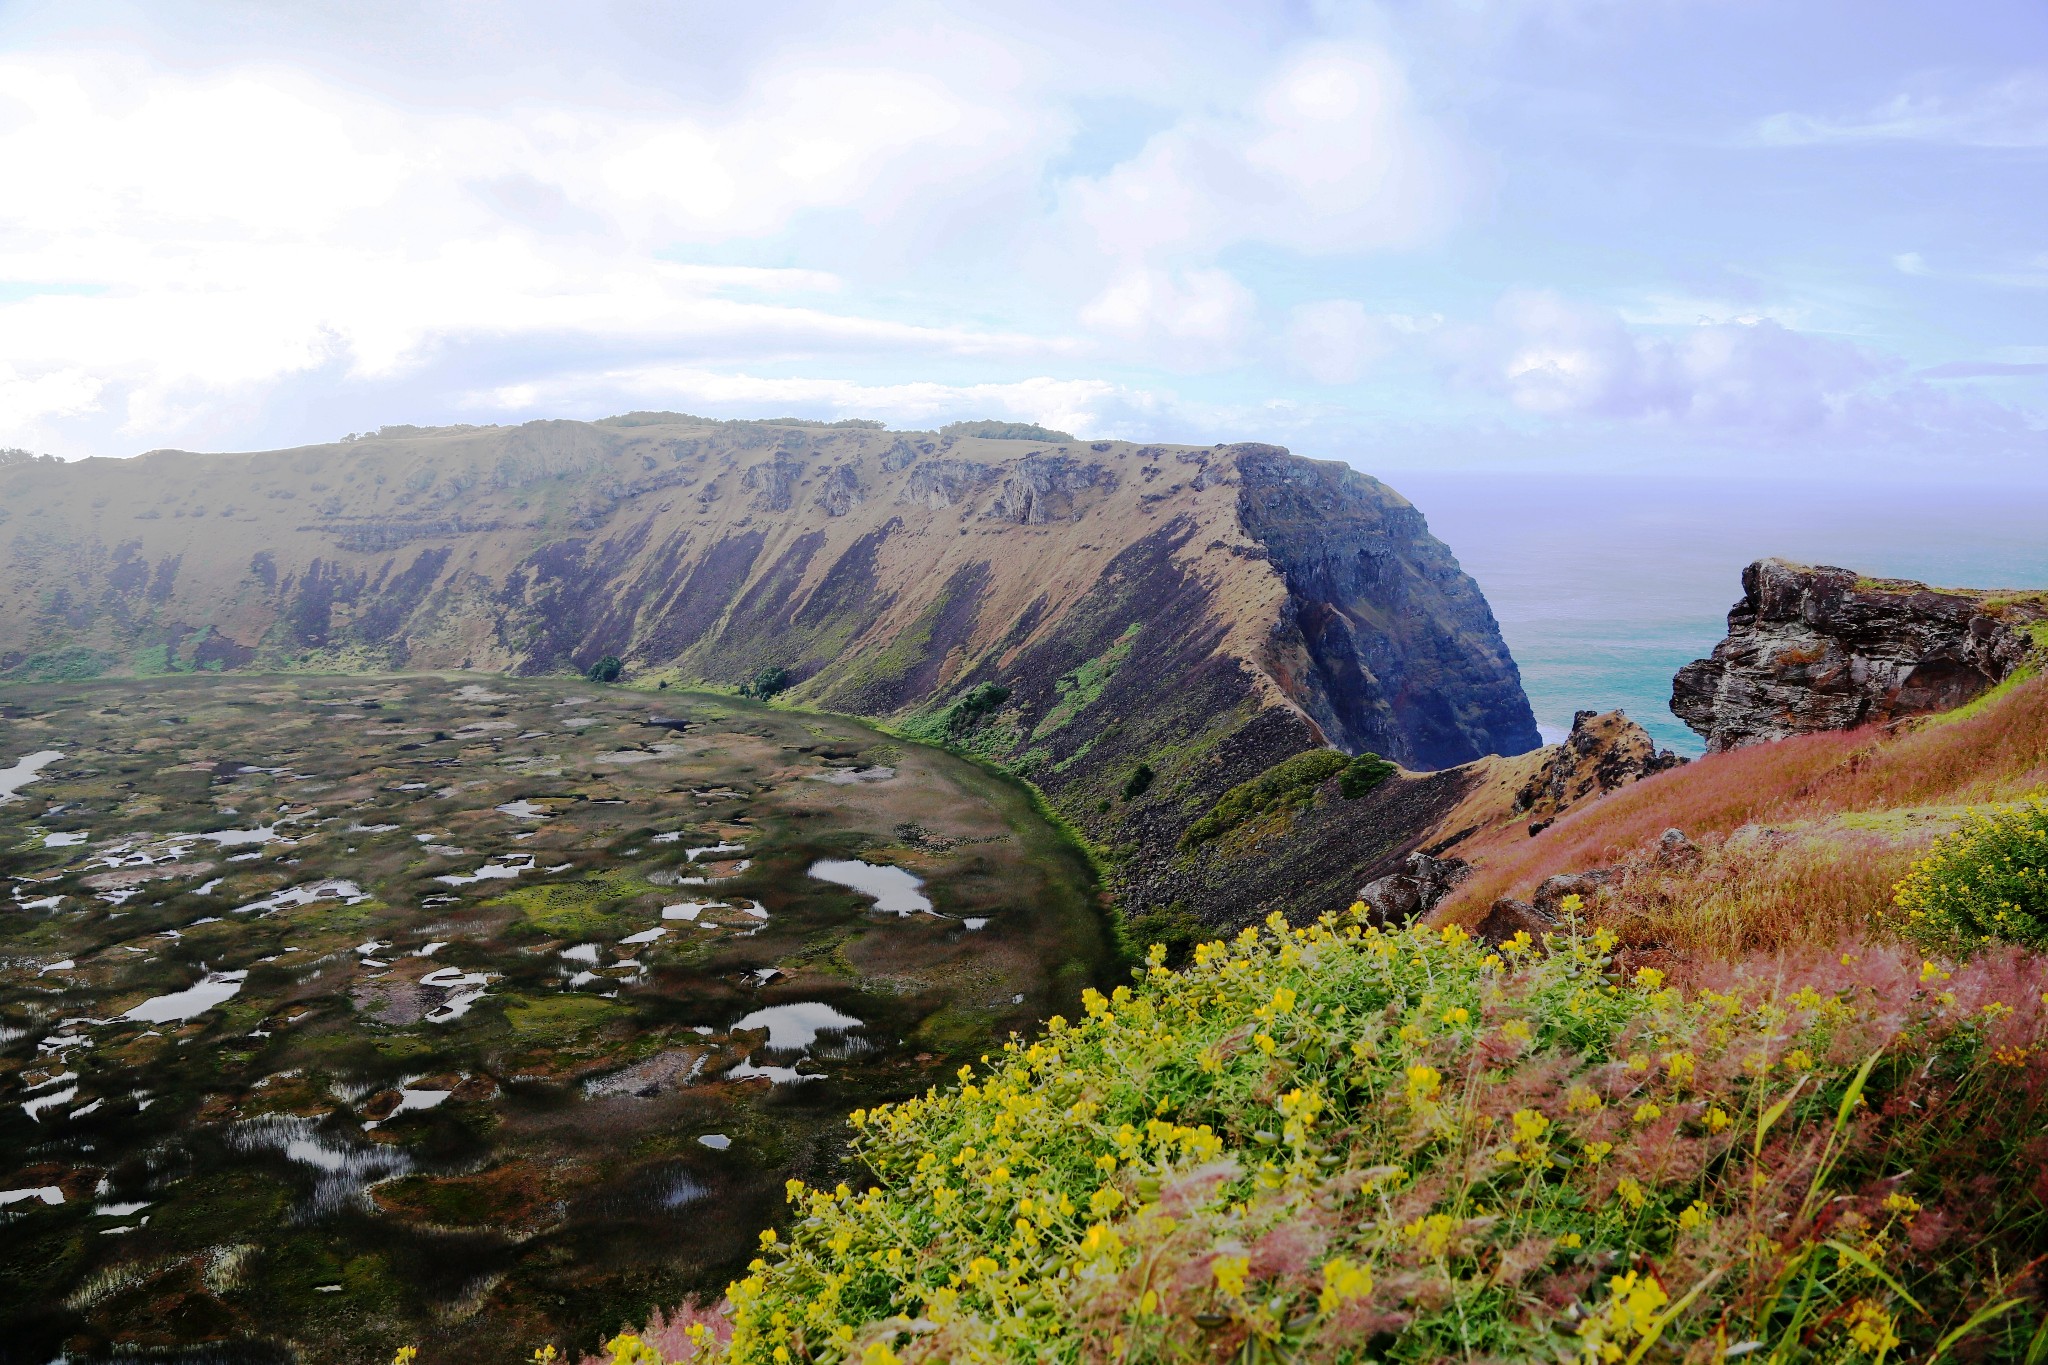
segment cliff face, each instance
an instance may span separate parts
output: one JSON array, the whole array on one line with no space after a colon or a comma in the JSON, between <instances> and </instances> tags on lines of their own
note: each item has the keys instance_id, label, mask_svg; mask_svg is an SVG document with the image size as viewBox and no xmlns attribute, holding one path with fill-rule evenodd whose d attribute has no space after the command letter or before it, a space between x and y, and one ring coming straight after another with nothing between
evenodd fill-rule
<instances>
[{"instance_id":1,"label":"cliff face","mask_svg":"<svg viewBox=\"0 0 2048 1365\"><path fill-rule=\"evenodd\" d=\"M1266 549L1289 594L1270 641L1269 666L1338 747L1378 752L1417 768L1444 768L1491 753L1514 754L1537 748L1540 738L1515 667L1484 597L1444 545L1429 534L1422 514L1384 485L1343 465L1303 461L1272 447L1240 447L1239 516L1246 531Z\"/></svg>"},{"instance_id":2,"label":"cliff face","mask_svg":"<svg viewBox=\"0 0 2048 1365\"><path fill-rule=\"evenodd\" d=\"M1263 446L1194 447L998 439L638 414L599 422L536 422L513 428L392 429L348 443L261 454L156 453L133 460L0 467L0 670L40 678L200 669L464 669L543 674L621 656L629 679L734 685L770 665L789 670L798 701L893 721L987 755L1031 776L1162 897L1205 906L1223 891L1173 851L1178 834L1226 789L1307 746L1370 747L1412 768L1435 768L1538 742L1516 671L1478 589L1400 495L1369 478Z\"/></svg>"},{"instance_id":3,"label":"cliff face","mask_svg":"<svg viewBox=\"0 0 2048 1365\"><path fill-rule=\"evenodd\" d=\"M2044 640L2048 594L1935 589L1910 580L1862 578L1849 570L1769 559L1750 564L1743 572L1743 599L1729 612L1728 634L1708 658L1689 663L1676 674L1671 709L1716 752L1811 731L1845 729L1950 709L1972 700L2004 679Z\"/></svg>"}]
</instances>

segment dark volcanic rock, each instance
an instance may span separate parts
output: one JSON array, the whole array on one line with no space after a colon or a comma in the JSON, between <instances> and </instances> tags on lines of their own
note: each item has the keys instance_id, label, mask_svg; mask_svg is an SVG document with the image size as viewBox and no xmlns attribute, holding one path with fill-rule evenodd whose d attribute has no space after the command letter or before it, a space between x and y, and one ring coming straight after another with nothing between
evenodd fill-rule
<instances>
[{"instance_id":1,"label":"dark volcanic rock","mask_svg":"<svg viewBox=\"0 0 2048 1365\"><path fill-rule=\"evenodd\" d=\"M1246 532L1264 547L1291 594L1283 619L1274 626L1272 667L1333 743L1350 751L1371 750L1415 768L1444 768L1492 753L1517 754L1539 747L1540 738L1516 668L1487 603L1446 546L1430 535L1423 515L1387 486L1342 464L1303 460L1275 447L1238 446L1239 515Z\"/></svg>"},{"instance_id":2,"label":"dark volcanic rock","mask_svg":"<svg viewBox=\"0 0 2048 1365\"><path fill-rule=\"evenodd\" d=\"M1408 855L1402 871L1369 882L1358 891L1358 901L1368 906L1373 923L1401 925L1435 907L1469 872L1469 865L1463 859L1434 857L1419 851Z\"/></svg>"},{"instance_id":3,"label":"dark volcanic rock","mask_svg":"<svg viewBox=\"0 0 2048 1365\"><path fill-rule=\"evenodd\" d=\"M1946 710L1968 702L2005 678L2035 647L2035 630L2048 616L2048 598L2041 594L1942 590L1907 580L1862 578L1850 570L1770 559L1754 562L1743 571L1744 598L1729 613L1728 635L1708 657L1684 666L1674 678L1672 711L1718 752L1807 732L1845 729Z\"/></svg>"}]
</instances>

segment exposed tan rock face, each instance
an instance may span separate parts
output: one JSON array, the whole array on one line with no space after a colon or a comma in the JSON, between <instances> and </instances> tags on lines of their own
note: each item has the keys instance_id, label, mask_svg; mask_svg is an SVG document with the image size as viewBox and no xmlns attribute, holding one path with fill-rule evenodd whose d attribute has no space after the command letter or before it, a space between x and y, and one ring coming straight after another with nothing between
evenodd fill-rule
<instances>
[{"instance_id":1,"label":"exposed tan rock face","mask_svg":"<svg viewBox=\"0 0 2048 1365\"><path fill-rule=\"evenodd\" d=\"M1847 729L1950 709L1974 699L2009 675L2037 646L2042 623L2048 620L2048 594L1936 589L1910 580L1862 578L1850 570L1769 559L1755 562L1743 571L1743 597L1729 613L1728 634L1708 658L1685 665L1674 678L1673 712L1717 751L1814 731Z\"/></svg>"},{"instance_id":2,"label":"exposed tan rock face","mask_svg":"<svg viewBox=\"0 0 2048 1365\"><path fill-rule=\"evenodd\" d=\"M1515 795L1514 813L1529 817L1532 834L1575 803L1604 794L1646 776L1680 765L1686 760L1670 751L1659 751L1646 730L1618 710L1605 713L1578 711L1566 741L1545 751L1544 762Z\"/></svg>"},{"instance_id":3,"label":"exposed tan rock face","mask_svg":"<svg viewBox=\"0 0 2048 1365\"><path fill-rule=\"evenodd\" d=\"M1430 769L1535 747L1538 736L1516 672L1480 592L1410 504L1375 479L1266 446L1201 447L1016 440L640 414L593 423L548 421L509 428L394 429L347 443L257 454L156 453L133 460L0 467L0 666L19 676L182 668L460 668L529 674L586 667L608 653L626 659L628 678L735 684L772 665L791 671L796 700L915 723L987 683L1008 694L955 738L1029 773L1100 841L1125 850L1131 881L1157 899L1206 904L1223 886L1172 852L1177 834L1222 792L1289 754L1327 741ZM1121 794L1139 762L1158 775L1142 794ZM1404 831L1387 826L1372 846L1397 857ZM1331 867L1331 886L1355 886L1363 867Z\"/></svg>"}]
</instances>

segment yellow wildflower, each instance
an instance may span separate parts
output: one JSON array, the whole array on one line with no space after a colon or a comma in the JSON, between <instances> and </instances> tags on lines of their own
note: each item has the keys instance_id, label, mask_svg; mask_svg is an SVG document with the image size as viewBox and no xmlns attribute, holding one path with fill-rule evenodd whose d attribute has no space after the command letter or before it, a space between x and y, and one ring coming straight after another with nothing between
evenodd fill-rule
<instances>
[{"instance_id":1,"label":"yellow wildflower","mask_svg":"<svg viewBox=\"0 0 2048 1365\"><path fill-rule=\"evenodd\" d=\"M1647 1196L1643 1187L1635 1178L1624 1176L1617 1182L1616 1193L1631 1209L1640 1210L1645 1205Z\"/></svg>"},{"instance_id":2,"label":"yellow wildflower","mask_svg":"<svg viewBox=\"0 0 2048 1365\"><path fill-rule=\"evenodd\" d=\"M1323 1266L1324 1286L1319 1296L1318 1305L1321 1312L1328 1313L1347 1302L1362 1298L1372 1291L1373 1278L1369 1268L1342 1257L1334 1257Z\"/></svg>"},{"instance_id":3,"label":"yellow wildflower","mask_svg":"<svg viewBox=\"0 0 2048 1365\"><path fill-rule=\"evenodd\" d=\"M1851 1307L1848 1319L1850 1340L1856 1349L1867 1355L1881 1356L1900 1344L1900 1340L1893 1331L1894 1319L1880 1306L1866 1299L1858 1299Z\"/></svg>"},{"instance_id":4,"label":"yellow wildflower","mask_svg":"<svg viewBox=\"0 0 2048 1365\"><path fill-rule=\"evenodd\" d=\"M1219 1256L1212 1264L1212 1272L1216 1286L1220 1292L1231 1297L1243 1297L1249 1264L1248 1256Z\"/></svg>"},{"instance_id":5,"label":"yellow wildflower","mask_svg":"<svg viewBox=\"0 0 2048 1365\"><path fill-rule=\"evenodd\" d=\"M1434 1102L1438 1096L1441 1086L1441 1076L1437 1070L1427 1065L1415 1065L1407 1068L1407 1094L1411 1104L1418 1105Z\"/></svg>"},{"instance_id":6,"label":"yellow wildflower","mask_svg":"<svg viewBox=\"0 0 2048 1365\"><path fill-rule=\"evenodd\" d=\"M1452 1235L1458 1226L1459 1220L1449 1214L1437 1213L1420 1218L1404 1226L1403 1231L1416 1244L1419 1251L1427 1258L1440 1259L1448 1253Z\"/></svg>"}]
</instances>

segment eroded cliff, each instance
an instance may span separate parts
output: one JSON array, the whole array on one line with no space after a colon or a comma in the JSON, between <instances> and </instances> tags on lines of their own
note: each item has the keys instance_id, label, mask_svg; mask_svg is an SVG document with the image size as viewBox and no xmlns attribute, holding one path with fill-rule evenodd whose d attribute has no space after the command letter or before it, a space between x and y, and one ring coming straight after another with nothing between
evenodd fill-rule
<instances>
[{"instance_id":1,"label":"eroded cliff","mask_svg":"<svg viewBox=\"0 0 2048 1365\"><path fill-rule=\"evenodd\" d=\"M712 422L675 414L636 414L594 423L547 421L510 428L393 428L349 443L259 454L156 453L133 460L0 468L0 667L22 678L206 669L462 669L545 674L620 656L631 680L734 685L771 666L787 670L800 702L888 719L1027 773L1119 860L1139 901L1251 912L1270 888L1234 875L1264 862L1252 849L1226 875L1177 849L1178 835L1225 791L1291 754L1329 742L1426 770L1535 747L1536 729L1516 671L1480 593L1414 508L1377 480L1265 446L1198 447L983 438L787 422ZM1371 847L1399 853L1420 814L1389 810ZM1352 883L1360 869L1330 832L1330 885ZM1449 778L1428 805L1456 798Z\"/></svg>"}]
</instances>

